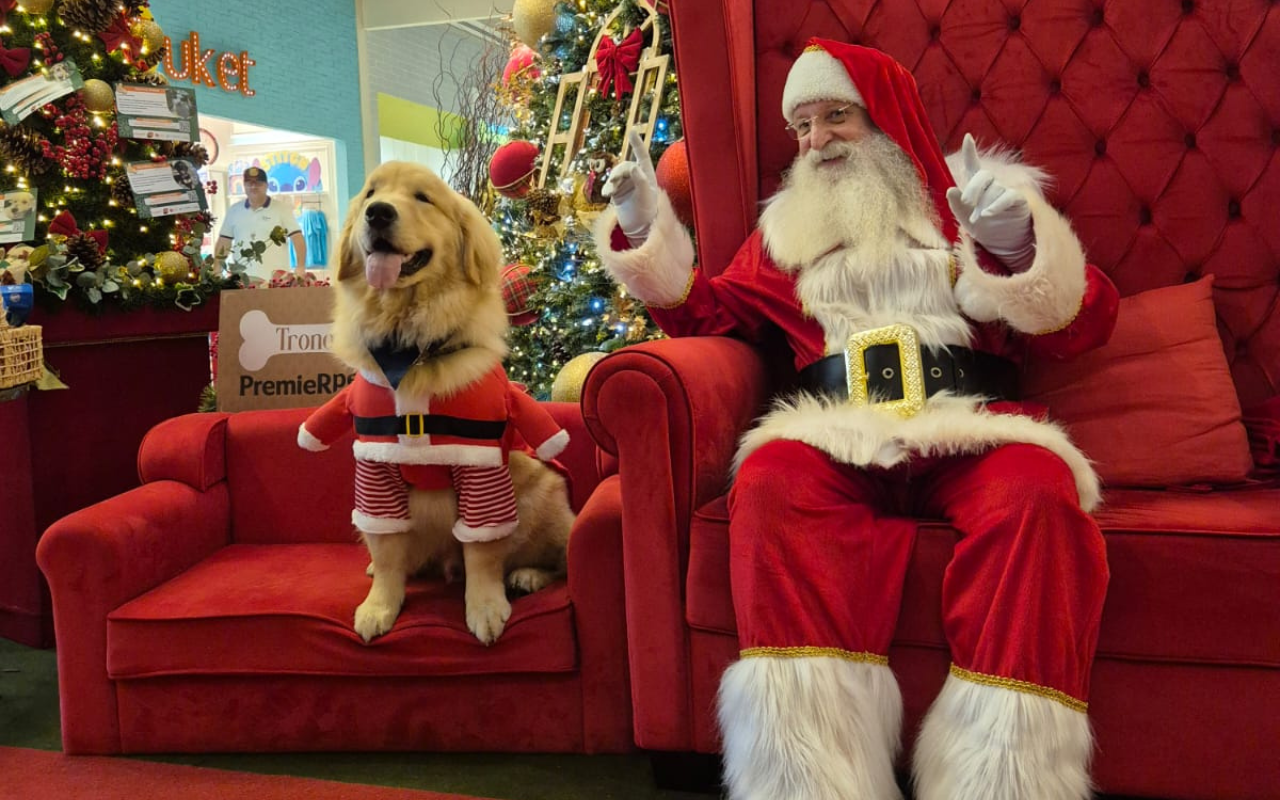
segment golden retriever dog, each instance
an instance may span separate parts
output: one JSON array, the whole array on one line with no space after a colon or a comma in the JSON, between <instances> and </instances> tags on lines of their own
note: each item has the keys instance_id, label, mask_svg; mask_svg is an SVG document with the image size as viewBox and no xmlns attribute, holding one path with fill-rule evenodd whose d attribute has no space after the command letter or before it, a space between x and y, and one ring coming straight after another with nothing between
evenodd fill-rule
<instances>
[{"instance_id":1,"label":"golden retriever dog","mask_svg":"<svg viewBox=\"0 0 1280 800\"><path fill-rule=\"evenodd\" d=\"M380 368L371 351L388 342L420 351L395 390L397 407L407 398L446 398L493 371L506 355L507 314L500 291L501 247L495 232L477 208L422 165L392 161L375 168L352 203L340 236L332 351L351 368L379 375ZM564 573L567 541L574 518L564 477L539 461L513 449L509 459L519 520L514 533L491 542L459 542L451 532L459 511L453 488L410 491L411 532L362 534L371 557L372 586L354 614L354 628L366 642L389 631L403 606L407 577L430 570L449 578L465 575L466 622L471 632L486 645L499 639L511 612L505 585L522 592L537 591Z\"/></svg>"}]
</instances>

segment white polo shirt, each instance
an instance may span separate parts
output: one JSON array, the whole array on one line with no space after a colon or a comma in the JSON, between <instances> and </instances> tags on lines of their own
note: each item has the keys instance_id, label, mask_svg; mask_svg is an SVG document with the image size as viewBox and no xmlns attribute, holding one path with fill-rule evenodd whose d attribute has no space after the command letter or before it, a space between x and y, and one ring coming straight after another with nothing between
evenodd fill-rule
<instances>
[{"instance_id":1,"label":"white polo shirt","mask_svg":"<svg viewBox=\"0 0 1280 800\"><path fill-rule=\"evenodd\" d=\"M228 208L218 236L233 239L227 259L229 264L245 263L247 274L268 280L276 269L290 270L289 250L291 244L287 237L284 245L276 245L270 238L271 230L280 225L286 232L286 237L300 231L299 225L288 206L268 196L263 206L256 209L251 208L247 199ZM243 259L238 252L252 241L265 241L267 245L260 264L256 261Z\"/></svg>"}]
</instances>

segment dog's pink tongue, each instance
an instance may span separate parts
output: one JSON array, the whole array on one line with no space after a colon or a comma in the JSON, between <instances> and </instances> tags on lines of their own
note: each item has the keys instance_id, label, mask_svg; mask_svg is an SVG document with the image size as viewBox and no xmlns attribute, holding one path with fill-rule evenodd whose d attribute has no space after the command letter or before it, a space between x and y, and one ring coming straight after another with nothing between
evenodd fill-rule
<instances>
[{"instance_id":1,"label":"dog's pink tongue","mask_svg":"<svg viewBox=\"0 0 1280 800\"><path fill-rule=\"evenodd\" d=\"M400 274L401 266L404 258L400 253L374 252L367 255L366 260L366 276L368 284L376 289L387 289L394 285Z\"/></svg>"}]
</instances>

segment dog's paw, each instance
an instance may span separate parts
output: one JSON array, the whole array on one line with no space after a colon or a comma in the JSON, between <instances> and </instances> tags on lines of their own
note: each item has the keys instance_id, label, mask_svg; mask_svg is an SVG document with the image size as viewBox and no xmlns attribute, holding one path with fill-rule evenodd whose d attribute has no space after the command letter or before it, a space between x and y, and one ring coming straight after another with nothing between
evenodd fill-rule
<instances>
[{"instance_id":1,"label":"dog's paw","mask_svg":"<svg viewBox=\"0 0 1280 800\"><path fill-rule=\"evenodd\" d=\"M366 643L377 637L386 633L391 629L399 613L399 608L377 602L367 598L355 611L354 626L356 631Z\"/></svg>"},{"instance_id":2,"label":"dog's paw","mask_svg":"<svg viewBox=\"0 0 1280 800\"><path fill-rule=\"evenodd\" d=\"M524 567L513 570L507 577L507 584L510 588L520 592L533 593L547 586L556 579L555 573L549 570L532 567Z\"/></svg>"},{"instance_id":3,"label":"dog's paw","mask_svg":"<svg viewBox=\"0 0 1280 800\"><path fill-rule=\"evenodd\" d=\"M504 596L498 595L478 601L468 600L466 607L466 615L468 628L484 645L491 645L500 637L511 614L511 606Z\"/></svg>"}]
</instances>

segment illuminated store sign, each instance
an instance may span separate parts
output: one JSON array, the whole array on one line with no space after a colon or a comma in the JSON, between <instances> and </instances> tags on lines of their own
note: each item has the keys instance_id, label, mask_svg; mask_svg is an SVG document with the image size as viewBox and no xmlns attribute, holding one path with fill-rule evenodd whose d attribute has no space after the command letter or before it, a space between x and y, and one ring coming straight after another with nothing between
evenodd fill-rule
<instances>
[{"instance_id":1,"label":"illuminated store sign","mask_svg":"<svg viewBox=\"0 0 1280 800\"><path fill-rule=\"evenodd\" d=\"M198 32L192 31L188 37L175 47L169 37L165 38L166 53L163 62L165 72L172 80L188 80L194 84L218 88L228 92L238 92L248 97L257 94L249 85L249 68L257 64L246 51L234 52L229 51L216 55L213 49L201 49ZM179 54L178 64L175 64L175 53Z\"/></svg>"}]
</instances>

